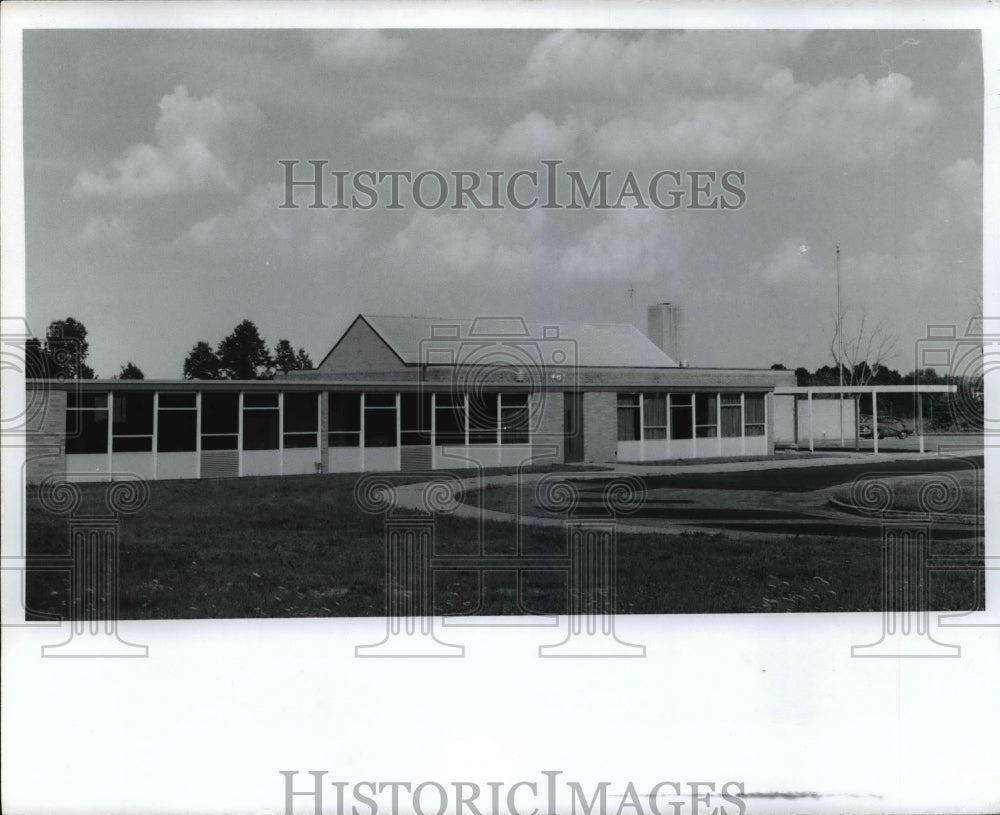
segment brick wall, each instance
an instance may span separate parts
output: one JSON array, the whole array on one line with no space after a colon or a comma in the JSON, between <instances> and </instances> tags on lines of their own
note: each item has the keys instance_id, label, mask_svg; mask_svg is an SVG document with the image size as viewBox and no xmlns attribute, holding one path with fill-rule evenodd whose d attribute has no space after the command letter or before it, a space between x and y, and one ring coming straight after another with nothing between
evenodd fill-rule
<instances>
[{"instance_id":1,"label":"brick wall","mask_svg":"<svg viewBox=\"0 0 1000 815\"><path fill-rule=\"evenodd\" d=\"M537 418L538 422L533 422L534 433L533 438L534 455L544 458L538 463L560 463L564 462L563 417L564 397L561 392L549 392L544 394L535 393L531 395L529 403L531 407L533 420ZM559 448L554 456L544 449L553 445Z\"/></svg>"},{"instance_id":2,"label":"brick wall","mask_svg":"<svg viewBox=\"0 0 1000 815\"><path fill-rule=\"evenodd\" d=\"M617 448L617 394L613 392L585 392L584 397L583 415L584 429L584 461L589 462L612 462L616 460Z\"/></svg>"},{"instance_id":3,"label":"brick wall","mask_svg":"<svg viewBox=\"0 0 1000 815\"><path fill-rule=\"evenodd\" d=\"M67 395L65 391L57 390L28 389L27 393L26 440L26 483L38 483L51 474L62 474L66 473L65 430Z\"/></svg>"}]
</instances>

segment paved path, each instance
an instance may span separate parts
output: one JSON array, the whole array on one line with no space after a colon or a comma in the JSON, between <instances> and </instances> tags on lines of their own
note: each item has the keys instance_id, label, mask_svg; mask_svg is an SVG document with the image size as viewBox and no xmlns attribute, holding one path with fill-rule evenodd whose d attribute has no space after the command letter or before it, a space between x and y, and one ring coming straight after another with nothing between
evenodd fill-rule
<instances>
[{"instance_id":1,"label":"paved path","mask_svg":"<svg viewBox=\"0 0 1000 815\"><path fill-rule=\"evenodd\" d=\"M654 476L677 474L734 472L833 466L862 462L878 463L896 460L908 461L941 458L939 453L915 454L911 452L886 453L875 458L870 454L847 451L820 457L800 458L775 458L763 460L652 465L621 463L602 465L600 469L559 471L442 479L453 488L452 499L447 506L449 514L464 518L552 527L564 527L564 516L527 515L483 508L459 500L455 494L471 494L493 487L530 487L545 477L560 476L575 479L609 480L619 475ZM733 509L746 508L750 516L754 510L768 509L809 514L813 519L748 519L728 522L743 525L761 524L770 527L766 533L742 529L729 531L725 526L691 520L659 518L641 522L617 522L616 529L620 532L646 534L662 534L666 529L708 532L733 531L742 535L773 536L775 526L789 526L788 534L794 534L802 524L831 522L841 526L871 527L879 524L880 520L842 512L826 504L838 486L811 491L794 493L759 490L725 490L725 505ZM703 513L711 508L703 499L710 494L718 507L720 490L670 489L670 499L687 503ZM428 482L396 485L397 504L403 508L425 510L424 488ZM649 494L652 498L659 491L653 490Z\"/></svg>"}]
</instances>

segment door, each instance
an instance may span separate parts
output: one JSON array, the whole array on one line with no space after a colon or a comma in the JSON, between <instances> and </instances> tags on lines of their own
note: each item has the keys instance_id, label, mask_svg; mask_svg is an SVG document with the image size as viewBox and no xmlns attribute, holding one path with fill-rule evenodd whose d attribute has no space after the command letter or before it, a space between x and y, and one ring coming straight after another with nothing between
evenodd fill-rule
<instances>
[{"instance_id":1,"label":"door","mask_svg":"<svg viewBox=\"0 0 1000 815\"><path fill-rule=\"evenodd\" d=\"M564 422L565 462L582 462L584 458L583 413L583 394L576 392L565 392L564 397Z\"/></svg>"}]
</instances>

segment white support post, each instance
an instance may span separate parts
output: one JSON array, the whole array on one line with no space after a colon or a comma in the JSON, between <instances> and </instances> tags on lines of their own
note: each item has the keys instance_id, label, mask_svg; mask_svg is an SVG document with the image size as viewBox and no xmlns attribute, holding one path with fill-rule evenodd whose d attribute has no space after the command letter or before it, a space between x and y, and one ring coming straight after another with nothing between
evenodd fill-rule
<instances>
[{"instance_id":1,"label":"white support post","mask_svg":"<svg viewBox=\"0 0 1000 815\"><path fill-rule=\"evenodd\" d=\"M201 441L202 411L202 393L199 389L196 393L196 477L201 479L201 452L202 448Z\"/></svg>"},{"instance_id":2,"label":"white support post","mask_svg":"<svg viewBox=\"0 0 1000 815\"><path fill-rule=\"evenodd\" d=\"M111 475L113 472L113 435L114 413L114 393L109 390L108 397L107 449L107 471L109 475L109 480L112 480Z\"/></svg>"},{"instance_id":3,"label":"white support post","mask_svg":"<svg viewBox=\"0 0 1000 815\"><path fill-rule=\"evenodd\" d=\"M158 420L159 392L154 392L153 407L153 435L151 448L152 458L152 474L153 480L157 480L157 458L158 436Z\"/></svg>"},{"instance_id":4,"label":"white support post","mask_svg":"<svg viewBox=\"0 0 1000 815\"><path fill-rule=\"evenodd\" d=\"M244 423L244 392L240 391L238 397L238 437L237 441L238 463L238 475L242 477L244 473L243 462L243 445Z\"/></svg>"},{"instance_id":5,"label":"white support post","mask_svg":"<svg viewBox=\"0 0 1000 815\"><path fill-rule=\"evenodd\" d=\"M814 452L814 419L813 410L812 391L808 389L807 394L808 409L809 423L809 448L811 453Z\"/></svg>"},{"instance_id":6,"label":"white support post","mask_svg":"<svg viewBox=\"0 0 1000 815\"><path fill-rule=\"evenodd\" d=\"M872 405L872 430L874 446L874 455L878 455L879 451L878 437L879 435L878 427L877 404L877 399L876 390L873 386L871 393Z\"/></svg>"},{"instance_id":7,"label":"white support post","mask_svg":"<svg viewBox=\"0 0 1000 815\"><path fill-rule=\"evenodd\" d=\"M917 403L917 425L915 428L919 438L919 453L925 453L925 443L923 423L923 411L922 407L923 399L922 394L918 392L916 395Z\"/></svg>"}]
</instances>

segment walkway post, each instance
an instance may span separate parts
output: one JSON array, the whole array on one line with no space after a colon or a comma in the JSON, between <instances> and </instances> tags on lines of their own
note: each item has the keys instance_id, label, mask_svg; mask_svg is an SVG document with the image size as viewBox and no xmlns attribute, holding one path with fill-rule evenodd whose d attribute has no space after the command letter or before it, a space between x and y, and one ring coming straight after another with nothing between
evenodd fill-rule
<instances>
[{"instance_id":1,"label":"walkway post","mask_svg":"<svg viewBox=\"0 0 1000 815\"><path fill-rule=\"evenodd\" d=\"M807 394L809 421L809 436L810 438L809 445L810 453L814 452L814 420L813 413L812 392L810 389Z\"/></svg>"},{"instance_id":2,"label":"walkway post","mask_svg":"<svg viewBox=\"0 0 1000 815\"><path fill-rule=\"evenodd\" d=\"M873 387L871 392L872 404L872 431L874 446L874 455L878 455L879 451L878 438L879 434L878 430L877 401L876 389Z\"/></svg>"}]
</instances>

